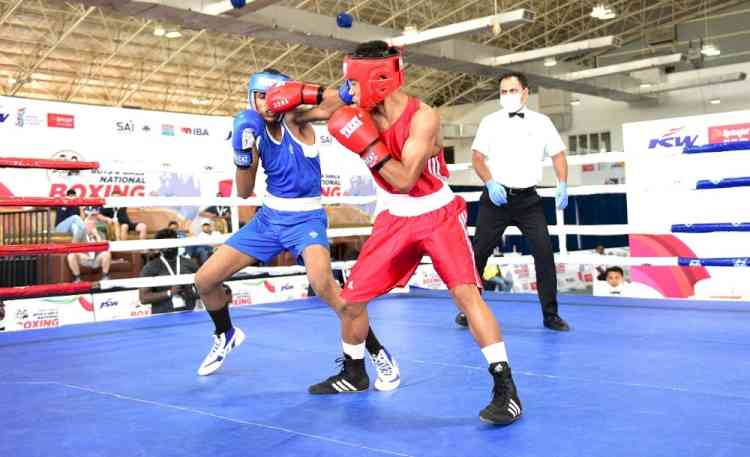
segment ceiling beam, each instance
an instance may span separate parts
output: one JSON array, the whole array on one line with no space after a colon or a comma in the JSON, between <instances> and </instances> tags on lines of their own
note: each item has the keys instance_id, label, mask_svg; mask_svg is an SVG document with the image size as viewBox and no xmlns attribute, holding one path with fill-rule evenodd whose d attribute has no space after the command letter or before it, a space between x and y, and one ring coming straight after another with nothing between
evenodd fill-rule
<instances>
[{"instance_id":1,"label":"ceiling beam","mask_svg":"<svg viewBox=\"0 0 750 457\"><path fill-rule=\"evenodd\" d=\"M205 30L200 30L192 36L189 40L184 43L148 74L130 89L119 101L116 105L121 107L136 92L141 85L148 81L160 70L174 59L178 55L205 33Z\"/></svg>"},{"instance_id":2,"label":"ceiling beam","mask_svg":"<svg viewBox=\"0 0 750 457\"><path fill-rule=\"evenodd\" d=\"M683 54L679 53L669 55L654 57L627 62L569 73L557 75L557 78L568 81L575 81L617 74L628 73L633 71L664 66L681 62L683 59Z\"/></svg>"},{"instance_id":3,"label":"ceiling beam","mask_svg":"<svg viewBox=\"0 0 750 457\"><path fill-rule=\"evenodd\" d=\"M30 79L33 73L76 28L97 8L93 7L88 7L78 18L74 23L70 25L56 41L43 53L41 57L24 72L22 77L16 82L10 92L11 96L15 95Z\"/></svg>"},{"instance_id":4,"label":"ceiling beam","mask_svg":"<svg viewBox=\"0 0 750 457\"><path fill-rule=\"evenodd\" d=\"M614 34L606 37L596 38L573 42L527 51L503 55L496 57L482 59L477 62L493 66L510 65L535 61L554 56L562 56L583 51L605 48L616 47L620 45L620 41Z\"/></svg>"},{"instance_id":5,"label":"ceiling beam","mask_svg":"<svg viewBox=\"0 0 750 457\"><path fill-rule=\"evenodd\" d=\"M7 9L0 18L0 26L1 28L4 24L16 10L23 2L23 0L17 0L14 4Z\"/></svg>"},{"instance_id":6,"label":"ceiling beam","mask_svg":"<svg viewBox=\"0 0 750 457\"><path fill-rule=\"evenodd\" d=\"M276 6L266 7L261 13L244 16L240 19L226 15L214 16L154 4L121 0L79 0L90 5L109 6L121 13L147 17L179 24L186 28L200 28L225 33L232 33L264 39L282 41L314 48L350 52L368 35L372 38L386 39L398 34L395 30L358 23L356 28L359 41L355 40L353 30L331 29L332 17ZM467 73L491 78L496 77L507 69L490 67L465 60L465 56L445 57L439 49L431 49L426 45L406 52L405 62L435 68L446 72ZM537 74L529 74L529 80L536 85L603 97L623 101L644 101L644 96L619 90L565 81ZM270 10L275 14L270 21L265 16ZM485 55L491 55L492 48L487 47Z\"/></svg>"}]
</instances>

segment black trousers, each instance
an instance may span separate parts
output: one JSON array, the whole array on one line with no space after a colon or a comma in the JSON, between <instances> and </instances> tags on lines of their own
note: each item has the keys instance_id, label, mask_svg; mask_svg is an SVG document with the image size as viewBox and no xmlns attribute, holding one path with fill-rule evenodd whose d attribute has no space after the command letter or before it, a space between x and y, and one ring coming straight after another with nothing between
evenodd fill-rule
<instances>
[{"instance_id":1,"label":"black trousers","mask_svg":"<svg viewBox=\"0 0 750 457\"><path fill-rule=\"evenodd\" d=\"M508 190L508 203L497 207L490 199L486 188L480 198L480 204L473 245L477 270L482 274L488 259L494 250L500 243L504 232L508 226L515 225L528 240L535 265L538 294L544 316L558 313L556 268L554 262L554 254L541 199L534 189L521 193L512 193Z\"/></svg>"}]
</instances>

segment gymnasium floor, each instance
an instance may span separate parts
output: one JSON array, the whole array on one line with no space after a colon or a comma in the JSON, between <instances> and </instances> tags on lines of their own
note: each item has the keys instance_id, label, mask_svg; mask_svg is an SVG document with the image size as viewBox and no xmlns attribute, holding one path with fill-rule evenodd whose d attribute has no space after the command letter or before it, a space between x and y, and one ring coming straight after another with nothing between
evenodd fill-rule
<instances>
[{"instance_id":1,"label":"gymnasium floor","mask_svg":"<svg viewBox=\"0 0 750 457\"><path fill-rule=\"evenodd\" d=\"M478 412L490 400L490 380L481 354L466 331L453 324L455 309L445 292L424 292L386 297L370 305L372 324L380 338L400 361L403 383L395 392L316 396L306 394L307 385L333 374L340 349L336 317L317 299L233 309L234 323L245 330L249 337L215 376L200 378L194 372L211 344L212 325L204 313L181 314L0 335L0 456L408 456L735 456L750 457L750 303L660 301L573 296L561 297L561 315L571 323L574 331L564 334L543 330L536 296L487 294L503 326L515 379L525 408L524 418L508 428L492 428L478 421Z\"/></svg>"}]
</instances>

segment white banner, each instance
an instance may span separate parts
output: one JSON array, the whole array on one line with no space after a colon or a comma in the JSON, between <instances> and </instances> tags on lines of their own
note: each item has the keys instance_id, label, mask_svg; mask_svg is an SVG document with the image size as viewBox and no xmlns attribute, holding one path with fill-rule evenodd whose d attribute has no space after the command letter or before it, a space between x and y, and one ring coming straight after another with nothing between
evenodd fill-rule
<instances>
[{"instance_id":1,"label":"white banner","mask_svg":"<svg viewBox=\"0 0 750 457\"><path fill-rule=\"evenodd\" d=\"M0 169L0 197L64 196L68 189L75 189L80 197L109 197L116 189L124 196L150 196L213 197L220 193L228 197L234 177L231 144L232 118L160 112L73 104L8 97L0 97L0 157L48 158L100 162L101 166L98 171L60 171ZM358 156L345 149L329 135L325 125L316 125L316 141L321 155L322 179L322 195L327 196L375 196L375 185L368 170ZM369 221L373 215L374 204L356 206L357 213L341 213L341 218L360 223L362 216ZM164 227L171 217L197 220L198 207L178 207L172 208L177 214L164 214ZM255 195L263 196L265 188L265 178L261 166L256 182Z\"/></svg>"},{"instance_id":2,"label":"white banner","mask_svg":"<svg viewBox=\"0 0 750 457\"><path fill-rule=\"evenodd\" d=\"M233 301L232 306L256 305L260 304L304 298L308 297L308 292L309 282L306 276L300 275L298 276L274 277L257 279L237 280L227 282L233 293Z\"/></svg>"},{"instance_id":3,"label":"white banner","mask_svg":"<svg viewBox=\"0 0 750 457\"><path fill-rule=\"evenodd\" d=\"M750 111L732 112L625 124L623 128L625 149L627 156L627 178L630 188L639 192L627 193L628 221L630 225L647 228L651 226L656 234L673 224L717 223L748 222L750 217L750 187L694 191L697 180L718 180L722 178L750 176L750 151L695 154L681 154L685 146L713 144L750 139ZM750 299L750 281L742 269L725 268L635 267L630 270L633 283L651 289L650 294L672 298ZM631 255L637 257L735 257L750 256L750 233L716 233L706 234L675 233L671 235L654 236L633 234L630 238ZM665 192L652 191L658 187Z\"/></svg>"},{"instance_id":4,"label":"white banner","mask_svg":"<svg viewBox=\"0 0 750 457\"><path fill-rule=\"evenodd\" d=\"M139 290L129 290L125 291L102 293L97 293L93 295L94 311L96 321L104 321L142 317L151 315L151 305L144 305L139 302Z\"/></svg>"},{"instance_id":5,"label":"white banner","mask_svg":"<svg viewBox=\"0 0 750 457\"><path fill-rule=\"evenodd\" d=\"M4 300L6 316L4 322L6 331L29 330L47 328L53 328L64 325L94 322L94 316L91 293L77 295L11 300Z\"/></svg>"}]
</instances>

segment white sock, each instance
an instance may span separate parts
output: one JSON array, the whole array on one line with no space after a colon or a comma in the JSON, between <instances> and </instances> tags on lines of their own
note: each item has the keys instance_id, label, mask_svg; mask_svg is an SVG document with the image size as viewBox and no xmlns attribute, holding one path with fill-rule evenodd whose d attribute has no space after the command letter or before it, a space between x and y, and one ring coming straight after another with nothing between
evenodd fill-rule
<instances>
[{"instance_id":1,"label":"white sock","mask_svg":"<svg viewBox=\"0 0 750 457\"><path fill-rule=\"evenodd\" d=\"M353 345L347 343L342 340L342 344L343 352L347 355L349 355L352 359L356 360L364 358L365 350L365 341L360 344Z\"/></svg>"},{"instance_id":2,"label":"white sock","mask_svg":"<svg viewBox=\"0 0 750 457\"><path fill-rule=\"evenodd\" d=\"M494 363L501 362L508 362L508 358L506 348L504 342L499 342L483 347L481 350L485 357L487 361L490 365Z\"/></svg>"}]
</instances>

